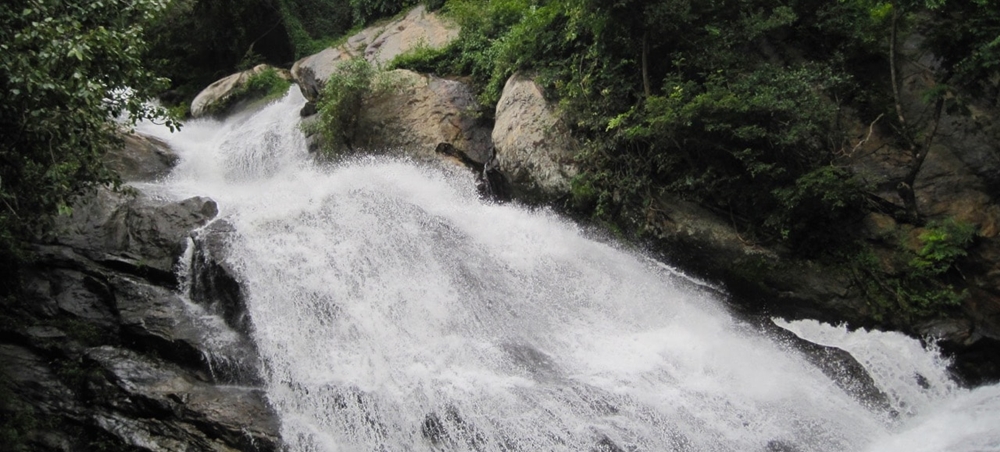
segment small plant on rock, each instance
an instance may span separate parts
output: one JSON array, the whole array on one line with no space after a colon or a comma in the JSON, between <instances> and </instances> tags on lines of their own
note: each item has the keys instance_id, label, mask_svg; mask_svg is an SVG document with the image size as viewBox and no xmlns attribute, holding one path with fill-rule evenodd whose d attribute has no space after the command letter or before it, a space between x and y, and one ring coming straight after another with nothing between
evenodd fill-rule
<instances>
[{"instance_id":1,"label":"small plant on rock","mask_svg":"<svg viewBox=\"0 0 1000 452\"><path fill-rule=\"evenodd\" d=\"M328 154L336 154L355 149L355 134L361 113L366 99L387 91L394 85L393 81L377 67L363 58L355 58L340 65L327 81L317 103L318 112L320 116L319 127L324 143L324 151Z\"/></svg>"}]
</instances>

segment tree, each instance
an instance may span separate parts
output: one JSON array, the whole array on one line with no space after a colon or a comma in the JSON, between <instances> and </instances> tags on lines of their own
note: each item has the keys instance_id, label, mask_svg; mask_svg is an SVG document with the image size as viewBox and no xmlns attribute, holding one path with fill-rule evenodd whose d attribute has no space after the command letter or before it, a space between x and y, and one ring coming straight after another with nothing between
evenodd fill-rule
<instances>
[{"instance_id":1,"label":"tree","mask_svg":"<svg viewBox=\"0 0 1000 452\"><path fill-rule=\"evenodd\" d=\"M166 82L143 67L142 58L145 47L142 28L164 8L165 0L65 0L57 2L38 0L9 0L0 6L0 127L4 132L0 137L0 272L7 278L0 282L0 294L10 291L16 284L12 278L24 244L46 233L52 215L68 212L75 197L88 187L104 184L118 185L119 178L104 165L102 158L111 147L121 145L120 133L140 120L168 120L164 111L147 103L150 93L162 88Z\"/></svg>"},{"instance_id":2,"label":"tree","mask_svg":"<svg viewBox=\"0 0 1000 452\"><path fill-rule=\"evenodd\" d=\"M916 179L936 137L943 116L950 107L960 107L969 95L980 96L995 106L1000 100L997 78L1000 74L1000 13L992 2L985 0L891 0L887 2L874 2L875 9L890 9L889 48L890 74L897 124L897 134L911 155L908 171L898 185L898 190L910 221L920 222L913 189ZM941 65L932 73L936 83L922 96L931 103L931 116L924 124L917 124L910 120L901 92L901 59L907 57L899 49L906 20L924 19L917 24L917 31L923 39L923 46L939 59Z\"/></svg>"}]
</instances>

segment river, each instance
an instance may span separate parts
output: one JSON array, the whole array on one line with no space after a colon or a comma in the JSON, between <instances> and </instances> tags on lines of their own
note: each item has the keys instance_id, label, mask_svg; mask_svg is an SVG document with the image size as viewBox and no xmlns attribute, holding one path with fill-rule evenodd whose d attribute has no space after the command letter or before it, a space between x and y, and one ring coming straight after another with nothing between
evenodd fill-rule
<instances>
[{"instance_id":1,"label":"river","mask_svg":"<svg viewBox=\"0 0 1000 452\"><path fill-rule=\"evenodd\" d=\"M287 96L261 110L223 120L191 120L175 135L156 125L140 125L140 131L165 139L182 159L168 179L138 187L168 197L208 196L219 202L220 216L234 225L229 258L245 289L256 342L263 362L268 397L282 419L282 436L291 451L870 451L1000 451L1000 385L963 390L948 378L945 359L898 333L854 331L810 321L776 323L815 342L844 348L862 363L891 400L896 416L851 397L803 358L730 315L716 293L681 272L619 246L547 210L489 203L477 197L472 176L464 170L394 158L360 157L319 165L308 155L297 115L304 101L294 86Z\"/></svg>"}]
</instances>

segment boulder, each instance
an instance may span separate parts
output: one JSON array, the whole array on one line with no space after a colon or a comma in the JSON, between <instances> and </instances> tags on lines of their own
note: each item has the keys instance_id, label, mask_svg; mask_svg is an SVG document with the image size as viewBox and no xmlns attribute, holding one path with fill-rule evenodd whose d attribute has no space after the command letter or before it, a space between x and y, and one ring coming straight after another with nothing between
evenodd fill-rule
<instances>
[{"instance_id":1,"label":"boulder","mask_svg":"<svg viewBox=\"0 0 1000 452\"><path fill-rule=\"evenodd\" d=\"M322 91L325 83L341 63L354 57L363 57L377 65L384 65L403 53L421 46L433 48L443 48L458 37L458 28L452 24L447 22L434 12L427 12L424 5L417 5L404 16L386 24L369 27L350 37L347 42L335 48L328 48L316 54L305 57L295 62L291 70L292 79L297 83L306 99L314 102Z\"/></svg>"},{"instance_id":2,"label":"boulder","mask_svg":"<svg viewBox=\"0 0 1000 452\"><path fill-rule=\"evenodd\" d=\"M194 370L205 378L228 383L259 384L260 380L257 371L259 365L256 349L248 337L231 329L221 317L209 313L199 306L186 300L174 292L125 275L112 277L110 282L115 294L115 305L120 316L120 323L123 337L135 349L150 352Z\"/></svg>"},{"instance_id":3,"label":"boulder","mask_svg":"<svg viewBox=\"0 0 1000 452\"><path fill-rule=\"evenodd\" d=\"M207 198L195 197L178 202L160 203L141 195L130 196L101 187L75 204L71 215L58 217L56 221L57 243L74 248L90 259L124 270L151 277L170 284L176 284L174 268L187 243L190 231L205 224L219 213L215 202Z\"/></svg>"},{"instance_id":4,"label":"boulder","mask_svg":"<svg viewBox=\"0 0 1000 452\"><path fill-rule=\"evenodd\" d=\"M290 80L292 78L288 71L261 64L253 68L230 75L214 82L199 93L192 102L190 107L191 117L198 118L225 109L228 103L232 101L231 97L253 76L269 69L275 69L282 77Z\"/></svg>"},{"instance_id":5,"label":"boulder","mask_svg":"<svg viewBox=\"0 0 1000 452\"><path fill-rule=\"evenodd\" d=\"M266 451L279 450L279 421L267 402L262 389L233 386L219 386L194 379L173 364L112 346L90 348L86 353L86 359L92 361L104 371L117 390L102 402L114 408L95 416L99 425L117 435L133 446L150 448L154 450L174 450L173 445L181 446L180 450L227 450ZM158 412L160 416L149 416Z\"/></svg>"},{"instance_id":6,"label":"boulder","mask_svg":"<svg viewBox=\"0 0 1000 452\"><path fill-rule=\"evenodd\" d=\"M202 306L210 313L220 316L233 329L247 335L251 334L252 327L246 308L245 297L236 273L229 262L226 242L234 231L232 225L223 219L212 223L195 235L195 248L191 264L190 295L191 299Z\"/></svg>"},{"instance_id":7,"label":"boulder","mask_svg":"<svg viewBox=\"0 0 1000 452\"><path fill-rule=\"evenodd\" d=\"M107 166L117 172L125 182L146 182L165 177L180 159L166 143L156 138L136 133L131 133L124 136L124 145L120 148L109 151L104 160Z\"/></svg>"},{"instance_id":8,"label":"boulder","mask_svg":"<svg viewBox=\"0 0 1000 452\"><path fill-rule=\"evenodd\" d=\"M810 318L833 323L848 322L857 326L872 326L866 315L869 309L864 299L852 289L850 275L843 269L829 268L812 261L792 258L781 247L767 247L745 240L733 226L732 222L696 204L669 196L663 196L653 201L646 214L647 231L666 260L710 281L724 283L726 290L740 302L735 308L747 313L763 313L794 319Z\"/></svg>"},{"instance_id":9,"label":"boulder","mask_svg":"<svg viewBox=\"0 0 1000 452\"><path fill-rule=\"evenodd\" d=\"M317 100L325 85L325 81L329 79L339 65L355 56L346 46L335 48L328 48L318 53L306 57L295 62L291 70L291 76L298 85L304 97L311 103Z\"/></svg>"},{"instance_id":10,"label":"boulder","mask_svg":"<svg viewBox=\"0 0 1000 452\"><path fill-rule=\"evenodd\" d=\"M570 180L579 172L573 160L580 146L571 135L568 128L559 115L555 107L545 99L541 87L525 74L516 74L507 81L496 109L495 122L492 137L501 171L505 173L514 185L515 189L543 197L553 197L568 193L570 189Z\"/></svg>"},{"instance_id":11,"label":"boulder","mask_svg":"<svg viewBox=\"0 0 1000 452\"><path fill-rule=\"evenodd\" d=\"M451 23L445 21L435 13L426 11L425 5L421 4L412 9L403 17L385 25L370 43L366 46L364 55L367 60L378 65L383 65L388 63L398 56L410 50L420 47L435 49L443 48L458 37L459 31L458 27Z\"/></svg>"},{"instance_id":12,"label":"boulder","mask_svg":"<svg viewBox=\"0 0 1000 452\"><path fill-rule=\"evenodd\" d=\"M476 113L479 107L470 88L465 83L420 74L406 70L395 70L386 74L387 80L394 88L377 94L367 101L362 111L355 134L354 144L356 148L377 151L399 151L418 158L435 158L435 150L440 143L446 143L463 150L468 157L482 165L490 159L490 130L478 120Z\"/></svg>"}]
</instances>

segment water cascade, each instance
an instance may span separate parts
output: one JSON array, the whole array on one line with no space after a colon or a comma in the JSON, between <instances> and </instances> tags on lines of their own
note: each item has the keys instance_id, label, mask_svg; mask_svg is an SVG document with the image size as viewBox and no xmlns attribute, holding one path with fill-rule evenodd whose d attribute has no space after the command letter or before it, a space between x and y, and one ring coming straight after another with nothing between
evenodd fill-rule
<instances>
[{"instance_id":1,"label":"water cascade","mask_svg":"<svg viewBox=\"0 0 1000 452\"><path fill-rule=\"evenodd\" d=\"M361 158L323 165L312 162L298 127L298 112L304 101L294 87L285 98L255 113L226 119L190 121L181 133L171 135L151 124L142 131L161 136L181 154L182 162L167 180L139 188L170 197L207 196L219 202L220 216L234 225L228 257L243 283L270 400L282 418L282 435L291 451L413 451L436 450L527 451L727 451L1000 450L1000 387L960 390L948 378L941 358L900 334L852 332L811 322L779 323L803 337L850 351L869 371L900 414L866 408L799 355L781 348L758 331L732 318L715 295L677 272L602 240L595 240L574 224L551 213L482 202L476 195L472 176L462 170L387 158Z\"/></svg>"}]
</instances>

